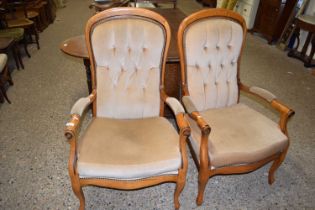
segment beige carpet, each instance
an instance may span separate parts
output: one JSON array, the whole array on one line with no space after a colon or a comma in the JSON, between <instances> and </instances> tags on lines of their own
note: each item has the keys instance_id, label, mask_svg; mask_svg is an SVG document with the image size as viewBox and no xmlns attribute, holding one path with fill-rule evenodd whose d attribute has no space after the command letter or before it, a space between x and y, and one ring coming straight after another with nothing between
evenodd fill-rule
<instances>
[{"instance_id":1,"label":"beige carpet","mask_svg":"<svg viewBox=\"0 0 315 210\"><path fill-rule=\"evenodd\" d=\"M71 107L77 99L87 95L86 78L82 61L60 53L59 46L62 41L69 37L82 34L84 29L84 24L93 12L87 8L91 0L67 0L66 7L59 10L54 24L40 34L41 49L37 50L34 46L30 47L32 58L23 57L25 64L25 70L14 70L12 74L15 85L9 88L7 93L13 104L0 104L0 209L77 209L79 203L72 191L67 169L69 146L63 136L63 128L68 118ZM289 124L289 132L291 139L291 145L286 159L276 174L276 182L270 187L267 182L267 174L269 165L249 174L238 176L218 176L211 179L206 188L205 201L202 207L197 208L195 202L197 191L197 170L190 157L189 166L186 186L180 198L182 209L315 209L315 152L315 77L311 75L311 70L305 69L301 62L287 57L285 53L273 46L267 45L266 41L258 37L249 34L247 38L247 46L242 57L241 72L241 77L244 83L263 87L271 91L295 110L296 114ZM121 191L91 187L83 189L86 195L87 209L173 209L173 200L174 184L165 184L136 191ZM202 7L191 0L179 0L179 7L188 14ZM276 120L276 114L260 104L256 105L243 96L243 101L252 105L264 113Z\"/></svg>"}]
</instances>

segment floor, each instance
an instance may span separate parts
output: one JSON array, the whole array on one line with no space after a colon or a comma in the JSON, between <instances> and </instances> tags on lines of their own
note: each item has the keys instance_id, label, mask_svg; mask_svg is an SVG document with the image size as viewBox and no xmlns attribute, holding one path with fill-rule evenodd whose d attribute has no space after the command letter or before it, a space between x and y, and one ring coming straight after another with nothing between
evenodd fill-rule
<instances>
[{"instance_id":1,"label":"floor","mask_svg":"<svg viewBox=\"0 0 315 210\"><path fill-rule=\"evenodd\" d=\"M63 54L59 49L60 43L68 37L82 34L84 30L84 23L94 13L87 8L91 0L67 0L65 8L58 10L57 17L54 24L40 34L41 49L37 50L35 46L30 47L32 58L28 59L24 55L25 70L13 70L12 75L15 85L9 88L7 93L13 104L0 104L0 209L77 209L79 203L72 191L67 169L69 147L63 135L64 126L69 117L71 107L77 99L87 95L86 79L82 61ZM291 143L287 157L276 173L276 180L272 187L268 185L267 179L268 165L254 172L245 175L219 176L210 179L206 189L205 202L200 208L196 206L195 201L197 190L197 171L190 156L186 187L180 197L181 209L315 209L315 128L315 78L312 74L310 69L305 69L300 61L286 57L285 53L274 46L267 45L266 41L255 35L248 34L245 48L241 64L241 77L243 82L249 85L255 85L268 89L296 111L296 115L290 121L288 127ZM134 191L122 191L90 187L84 189L88 209L173 209L173 200L174 184L163 184L158 186ZM179 7L187 14L202 8L192 0L179 0ZM273 119L278 120L276 114L268 109L264 105L253 103L243 95L242 101L256 108Z\"/></svg>"}]
</instances>

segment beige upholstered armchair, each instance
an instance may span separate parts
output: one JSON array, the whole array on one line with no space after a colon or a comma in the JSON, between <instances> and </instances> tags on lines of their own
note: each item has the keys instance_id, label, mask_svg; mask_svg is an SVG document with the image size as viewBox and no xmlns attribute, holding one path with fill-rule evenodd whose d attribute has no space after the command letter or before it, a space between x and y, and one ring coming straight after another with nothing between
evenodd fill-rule
<instances>
[{"instance_id":1,"label":"beige upholstered armchair","mask_svg":"<svg viewBox=\"0 0 315 210\"><path fill-rule=\"evenodd\" d=\"M287 121L294 111L279 102L273 94L261 88L255 87L248 87L241 83L239 76L240 60L246 33L246 28L244 20L240 15L229 10L221 9L209 9L197 12L186 18L180 26L178 33L178 41L181 63L183 95L182 101L189 115L191 130L190 146L199 172L199 180L197 204L202 205L204 191L209 178L218 174L234 174L247 173L256 169L273 160L273 163L269 171L269 185L274 182L274 173L285 158L289 145L289 140L287 134ZM264 100L280 113L279 125L246 105L239 102L240 91L244 91Z\"/></svg>"},{"instance_id":2,"label":"beige upholstered armchair","mask_svg":"<svg viewBox=\"0 0 315 210\"><path fill-rule=\"evenodd\" d=\"M88 21L85 33L92 71L92 85L93 91L91 95L76 102L71 111L71 120L66 124L65 135L70 144L69 172L74 193L80 199L80 210L85 208L85 200L82 187L90 185L126 190L137 189L167 182L176 182L174 197L175 208L178 209L180 205L178 198L184 186L187 168L186 141L190 131L184 116L184 109L176 99L167 96L164 91L164 77L166 57L170 41L170 27L164 18L158 14L148 10L137 8L113 8L97 14ZM83 112L91 103L93 108L93 118L82 136L78 137L78 130ZM164 103L168 104L174 112L179 130L179 134L169 121L163 117Z\"/></svg>"}]
</instances>

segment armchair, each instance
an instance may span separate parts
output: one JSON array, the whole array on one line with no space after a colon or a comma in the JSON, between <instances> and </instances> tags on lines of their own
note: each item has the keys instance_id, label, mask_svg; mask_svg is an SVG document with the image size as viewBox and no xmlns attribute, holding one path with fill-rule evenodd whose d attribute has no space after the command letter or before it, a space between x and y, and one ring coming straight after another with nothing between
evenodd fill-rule
<instances>
[{"instance_id":1,"label":"armchair","mask_svg":"<svg viewBox=\"0 0 315 210\"><path fill-rule=\"evenodd\" d=\"M269 91L256 87L249 87L240 82L240 60L246 34L246 25L243 18L238 14L232 11L223 9L209 9L197 12L188 17L181 23L178 33L178 42L180 54L183 96L182 101L188 113L188 118L191 128L190 146L196 164L199 171L197 204L202 205L204 192L208 179L219 174L239 174L253 171L269 162L273 161L268 178L269 184L274 183L274 173L283 161L290 145L287 130L287 120L295 112L282 103ZM240 91L246 92L264 100L280 113L280 120L278 124L246 105L239 102Z\"/></svg>"},{"instance_id":2,"label":"armchair","mask_svg":"<svg viewBox=\"0 0 315 210\"><path fill-rule=\"evenodd\" d=\"M164 77L166 57L170 41L170 28L166 20L158 14L148 10L137 8L113 8L101 12L90 18L86 26L85 34L88 51L91 62L92 91L91 95L76 102L71 111L71 120L66 124L65 135L70 145L69 172L74 193L80 201L80 209L85 209L85 200L82 187L90 185L125 190L137 189L155 185L166 182L176 182L174 197L175 208L178 209L180 205L178 197L184 187L187 167L186 141L190 131L184 116L184 109L176 99L167 96L164 91ZM79 137L78 132L84 111L92 104L93 118L83 135ZM179 135L170 122L163 117L164 103L168 104L174 112L179 130Z\"/></svg>"}]
</instances>

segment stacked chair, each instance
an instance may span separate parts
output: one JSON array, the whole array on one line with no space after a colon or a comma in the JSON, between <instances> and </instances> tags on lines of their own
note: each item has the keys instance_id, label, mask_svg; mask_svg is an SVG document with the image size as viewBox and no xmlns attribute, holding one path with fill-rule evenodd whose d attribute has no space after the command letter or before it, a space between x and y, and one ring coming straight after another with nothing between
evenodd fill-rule
<instances>
[{"instance_id":1,"label":"stacked chair","mask_svg":"<svg viewBox=\"0 0 315 210\"><path fill-rule=\"evenodd\" d=\"M92 94L77 101L71 109L71 118L65 128L65 136L70 145L69 172L74 193L80 199L80 209L85 209L85 200L82 187L90 185L116 189L132 190L167 182L176 182L174 197L175 209L179 208L179 195L185 185L187 166L186 139L198 169L198 189L197 204L201 206L208 179L216 175L225 174L239 174L251 172L272 161L268 179L270 185L274 182L274 174L285 158L290 144L287 131L287 121L295 112L282 103L269 91L255 86L249 87L240 81L240 61L246 35L246 27L244 19L236 13L223 9L210 9L197 12L188 17L182 22L178 31L178 43L180 55L183 97L182 101L184 108L177 100L166 95L164 89L165 62L170 40L170 28L165 19L153 11L137 8L114 8L99 13L91 18L87 24L85 34L92 70ZM278 124L238 100L242 91L264 101L281 114ZM80 137L78 131L84 116L84 112L88 107L92 107L93 119ZM168 104L174 112L178 129L178 133L164 117L164 103Z\"/></svg>"},{"instance_id":2,"label":"stacked chair","mask_svg":"<svg viewBox=\"0 0 315 210\"><path fill-rule=\"evenodd\" d=\"M12 103L11 102L8 97L6 93L6 89L5 89L6 84L9 83L9 85L13 85L13 82L9 70L8 72L7 62L8 58L6 54L0 54L0 90L0 102L3 103L4 101L4 99L6 99L8 103Z\"/></svg>"},{"instance_id":3,"label":"stacked chair","mask_svg":"<svg viewBox=\"0 0 315 210\"><path fill-rule=\"evenodd\" d=\"M37 0L2 0L0 6L0 41L1 45L0 49L0 53L6 53L5 60L3 56L0 58L7 61L8 57L7 55L11 55L12 54L16 64L17 69L20 69L20 65L24 70L24 66L21 55L19 44L22 44L24 48L25 54L30 58L31 56L27 48L28 44L36 43L37 49L40 49L39 40L39 36L38 32L44 30L49 24L53 22L55 16L53 12L52 3L51 1ZM9 72L7 65L1 74L1 99L5 98L9 102L4 90L5 90L3 86L6 81L9 81L9 84L13 84Z\"/></svg>"}]
</instances>

